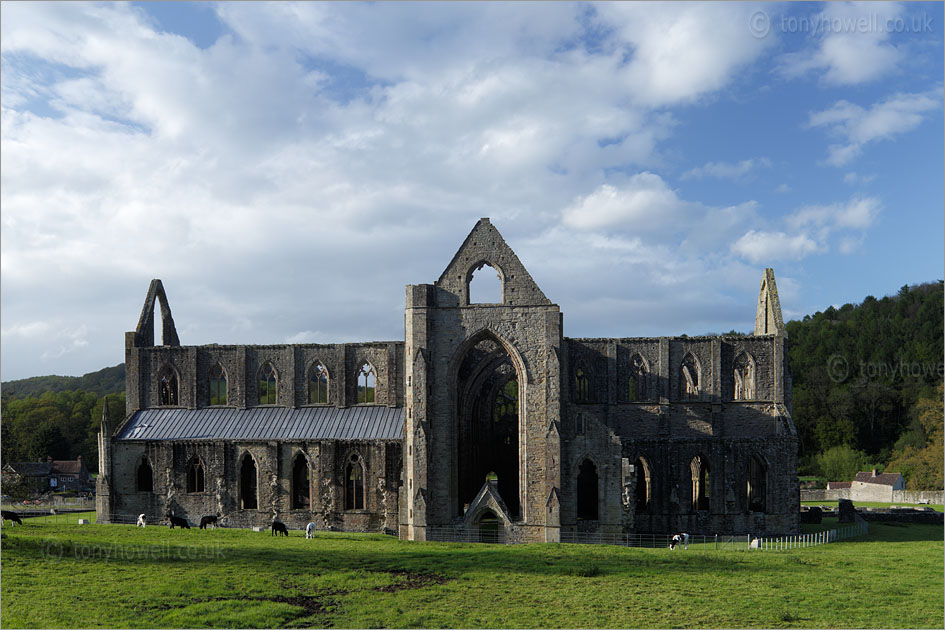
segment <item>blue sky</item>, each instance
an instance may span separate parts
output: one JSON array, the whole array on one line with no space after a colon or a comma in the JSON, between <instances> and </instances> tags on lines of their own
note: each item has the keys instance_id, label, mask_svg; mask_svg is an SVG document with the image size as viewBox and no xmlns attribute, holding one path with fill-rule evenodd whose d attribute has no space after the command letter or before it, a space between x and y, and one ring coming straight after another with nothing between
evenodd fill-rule
<instances>
[{"instance_id":1,"label":"blue sky","mask_svg":"<svg viewBox=\"0 0 945 630\"><path fill-rule=\"evenodd\" d=\"M69 3L0 4L2 68L0 159L0 254L3 381L44 374L81 374L123 361L123 332L134 328L151 277L162 277L183 344L331 342L403 338L403 285L435 281L478 218L489 215L548 296L563 308L567 336L645 336L750 330L763 267L774 267L787 318L943 277L943 16L941 3L504 4L500 3Z\"/></svg>"}]
</instances>

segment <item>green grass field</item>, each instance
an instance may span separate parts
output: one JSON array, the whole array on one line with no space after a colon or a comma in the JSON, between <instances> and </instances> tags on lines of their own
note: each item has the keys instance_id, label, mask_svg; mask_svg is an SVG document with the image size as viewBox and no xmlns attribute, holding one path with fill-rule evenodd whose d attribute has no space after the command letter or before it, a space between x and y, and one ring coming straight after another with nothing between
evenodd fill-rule
<instances>
[{"instance_id":1,"label":"green grass field","mask_svg":"<svg viewBox=\"0 0 945 630\"><path fill-rule=\"evenodd\" d=\"M853 505L857 508L866 507L887 508L891 506L921 508L928 507L932 508L936 511L941 512L945 511L943 504L912 504L898 503L870 502L856 501ZM806 506L825 506L837 508L839 503L838 501L801 501L801 505Z\"/></svg>"},{"instance_id":2,"label":"green grass field","mask_svg":"<svg viewBox=\"0 0 945 630\"><path fill-rule=\"evenodd\" d=\"M941 526L872 524L870 535L827 545L782 552L647 549L572 545L484 545L404 542L382 535L320 533L313 542L294 530L288 539L237 529L182 530L151 526L144 530L128 525L77 525L75 521L29 519L23 527L4 524L2 544L2 627L160 627L613 627L826 627L943 627L943 547Z\"/></svg>"}]
</instances>

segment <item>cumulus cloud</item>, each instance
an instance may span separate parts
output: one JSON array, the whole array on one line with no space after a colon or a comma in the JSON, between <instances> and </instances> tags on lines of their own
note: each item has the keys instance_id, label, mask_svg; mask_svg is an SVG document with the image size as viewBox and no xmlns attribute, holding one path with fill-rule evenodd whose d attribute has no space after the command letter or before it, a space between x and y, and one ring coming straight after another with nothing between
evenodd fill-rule
<instances>
[{"instance_id":1,"label":"cumulus cloud","mask_svg":"<svg viewBox=\"0 0 945 630\"><path fill-rule=\"evenodd\" d=\"M766 261L793 260L798 260L820 250L820 248L816 242L804 234L790 235L780 231L772 232L749 230L733 244L732 249L735 253L743 256L754 263L758 263Z\"/></svg>"},{"instance_id":2,"label":"cumulus cloud","mask_svg":"<svg viewBox=\"0 0 945 630\"><path fill-rule=\"evenodd\" d=\"M819 38L819 46L781 55L777 68L782 75L790 79L797 78L813 73L818 73L824 83L832 85L851 85L869 82L890 74L906 55L903 48L890 42L887 24L894 24L904 11L900 4L883 2L857 3L836 2L826 3L824 11L794 19L791 23L805 25L804 30Z\"/></svg>"},{"instance_id":3,"label":"cumulus cloud","mask_svg":"<svg viewBox=\"0 0 945 630\"><path fill-rule=\"evenodd\" d=\"M595 191L577 200L563 212L563 222L568 226L580 229L618 228L622 230L647 233L665 230L684 223L695 206L680 199L659 175L647 171L632 176L625 184L619 187L607 184L602 185Z\"/></svg>"},{"instance_id":4,"label":"cumulus cloud","mask_svg":"<svg viewBox=\"0 0 945 630\"><path fill-rule=\"evenodd\" d=\"M928 114L942 107L941 89L922 93L897 94L867 108L842 100L825 110L809 113L808 127L823 127L833 134L843 139L843 143L829 145L827 163L837 167L847 165L861 153L866 144L879 140L887 140L916 128L927 118Z\"/></svg>"}]
</instances>

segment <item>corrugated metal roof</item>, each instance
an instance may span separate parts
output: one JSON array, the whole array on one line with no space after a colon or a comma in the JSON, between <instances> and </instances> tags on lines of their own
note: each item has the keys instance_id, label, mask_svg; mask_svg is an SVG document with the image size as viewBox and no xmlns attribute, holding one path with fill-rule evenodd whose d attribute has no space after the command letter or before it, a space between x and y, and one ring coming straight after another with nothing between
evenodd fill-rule
<instances>
[{"instance_id":1,"label":"corrugated metal roof","mask_svg":"<svg viewBox=\"0 0 945 630\"><path fill-rule=\"evenodd\" d=\"M137 411L114 440L214 440L218 439L269 440L310 440L325 439L348 440L401 440L404 421L404 409L399 407L359 406L346 408L326 407L285 408L281 407L262 407L245 409L227 408L184 409L178 408L156 408Z\"/></svg>"}]
</instances>

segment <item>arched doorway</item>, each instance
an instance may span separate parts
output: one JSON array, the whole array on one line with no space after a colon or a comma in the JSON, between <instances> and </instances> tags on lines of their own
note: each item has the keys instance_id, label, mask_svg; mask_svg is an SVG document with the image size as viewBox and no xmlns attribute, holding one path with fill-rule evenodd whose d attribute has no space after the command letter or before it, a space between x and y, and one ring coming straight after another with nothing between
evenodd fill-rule
<instances>
[{"instance_id":1,"label":"arched doorway","mask_svg":"<svg viewBox=\"0 0 945 630\"><path fill-rule=\"evenodd\" d=\"M460 362L456 378L457 421L456 430L457 492L456 515L461 516L466 508L475 498L491 472L496 476L496 488L513 520L521 517L519 448L520 406L519 401L522 390L522 379L508 351L499 341L490 335L485 335L469 346Z\"/></svg>"},{"instance_id":2,"label":"arched doorway","mask_svg":"<svg viewBox=\"0 0 945 630\"><path fill-rule=\"evenodd\" d=\"M257 493L257 470L255 461L252 456L247 453L243 457L240 467L240 483L239 487L240 503L240 509L257 509L258 504Z\"/></svg>"},{"instance_id":3,"label":"arched doorway","mask_svg":"<svg viewBox=\"0 0 945 630\"><path fill-rule=\"evenodd\" d=\"M589 458L585 458L579 466L577 481L577 516L579 520L585 520L594 521L599 520L599 479L596 465Z\"/></svg>"},{"instance_id":4,"label":"arched doorway","mask_svg":"<svg viewBox=\"0 0 945 630\"><path fill-rule=\"evenodd\" d=\"M502 529L500 521L496 514L490 510L485 510L478 520L479 538L481 542L494 543L500 542Z\"/></svg>"}]
</instances>

